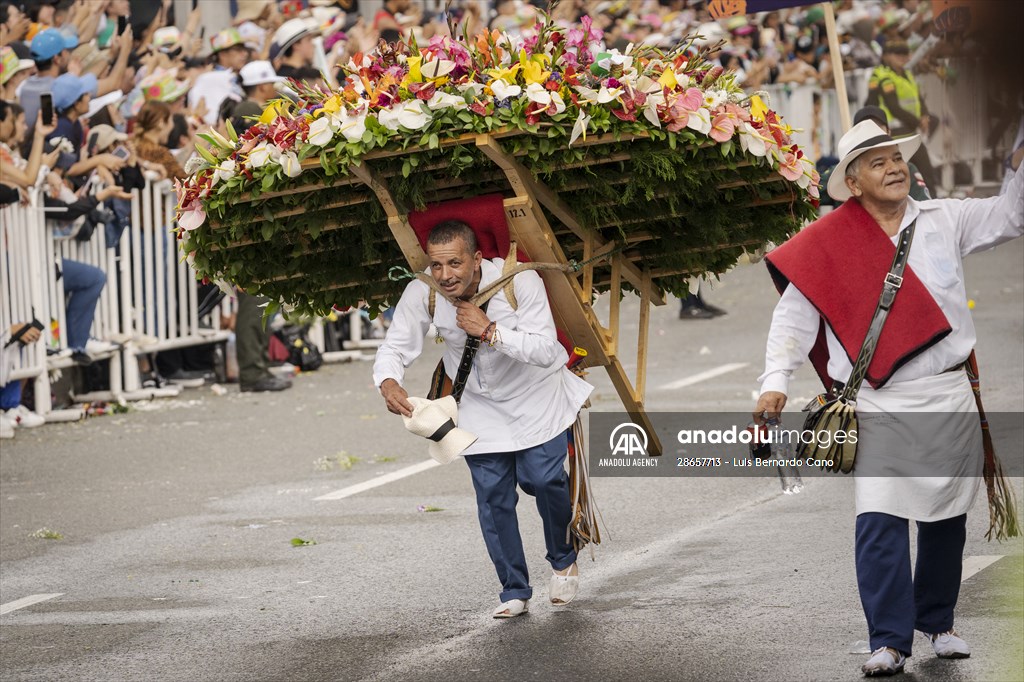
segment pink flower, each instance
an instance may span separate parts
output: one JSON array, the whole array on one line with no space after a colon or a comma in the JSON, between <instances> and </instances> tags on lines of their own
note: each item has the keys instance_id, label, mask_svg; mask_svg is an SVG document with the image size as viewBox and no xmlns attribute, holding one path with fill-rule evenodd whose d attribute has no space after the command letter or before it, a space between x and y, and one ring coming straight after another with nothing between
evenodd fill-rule
<instances>
[{"instance_id":1,"label":"pink flower","mask_svg":"<svg viewBox=\"0 0 1024 682\"><path fill-rule=\"evenodd\" d=\"M735 131L735 122L726 114L719 114L713 119L710 133L710 137L715 140L722 143L729 141L732 137Z\"/></svg>"},{"instance_id":2,"label":"pink flower","mask_svg":"<svg viewBox=\"0 0 1024 682\"><path fill-rule=\"evenodd\" d=\"M744 122L749 122L751 119L749 112L736 104L730 103L725 103L725 113L732 118Z\"/></svg>"},{"instance_id":3,"label":"pink flower","mask_svg":"<svg viewBox=\"0 0 1024 682\"><path fill-rule=\"evenodd\" d=\"M603 37L603 30L592 28L592 17L585 15L580 20L583 29L572 28L568 32L566 42L568 46L580 48L587 48L589 44L600 42Z\"/></svg>"},{"instance_id":4,"label":"pink flower","mask_svg":"<svg viewBox=\"0 0 1024 682\"><path fill-rule=\"evenodd\" d=\"M182 210L178 219L178 225L183 229L187 231L191 231L196 229L204 223L206 218L206 213L199 201L195 201L186 208Z\"/></svg>"},{"instance_id":5,"label":"pink flower","mask_svg":"<svg viewBox=\"0 0 1024 682\"><path fill-rule=\"evenodd\" d=\"M704 101L704 96L702 91L697 88L690 88L676 98L676 104L690 112L695 111L701 107Z\"/></svg>"},{"instance_id":6,"label":"pink flower","mask_svg":"<svg viewBox=\"0 0 1024 682\"><path fill-rule=\"evenodd\" d=\"M802 165L797 155L792 152L786 152L781 157L780 162L779 173L786 179L794 182L803 176L803 172Z\"/></svg>"}]
</instances>

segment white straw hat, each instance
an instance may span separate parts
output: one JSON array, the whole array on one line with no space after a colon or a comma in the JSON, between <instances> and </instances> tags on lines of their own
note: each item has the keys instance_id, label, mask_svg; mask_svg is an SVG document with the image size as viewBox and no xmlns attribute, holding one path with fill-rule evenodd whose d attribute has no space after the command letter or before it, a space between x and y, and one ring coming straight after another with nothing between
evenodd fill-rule
<instances>
[{"instance_id":1,"label":"white straw hat","mask_svg":"<svg viewBox=\"0 0 1024 682\"><path fill-rule=\"evenodd\" d=\"M412 397L408 399L414 408L412 417L403 417L406 428L412 433L432 440L428 447L429 456L443 465L449 463L476 441L478 437L464 430L457 428L457 418L458 406L452 395L432 401L424 398Z\"/></svg>"},{"instance_id":2,"label":"white straw hat","mask_svg":"<svg viewBox=\"0 0 1024 682\"><path fill-rule=\"evenodd\" d=\"M847 201L852 195L845 181L846 171L851 162L868 150L894 145L898 145L904 160L908 161L920 145L920 139L918 135L895 139L888 135L878 124L871 120L864 120L854 126L842 136L838 144L838 152L840 160L828 180L827 189L830 196L837 201Z\"/></svg>"}]
</instances>

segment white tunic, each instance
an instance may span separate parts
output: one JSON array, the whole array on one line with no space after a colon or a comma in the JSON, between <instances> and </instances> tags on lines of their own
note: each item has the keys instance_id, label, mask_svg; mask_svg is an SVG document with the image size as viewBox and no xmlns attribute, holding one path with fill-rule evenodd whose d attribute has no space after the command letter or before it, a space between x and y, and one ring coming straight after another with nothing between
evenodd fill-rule
<instances>
[{"instance_id":1,"label":"white tunic","mask_svg":"<svg viewBox=\"0 0 1024 682\"><path fill-rule=\"evenodd\" d=\"M459 427L478 435L478 441L462 455L517 451L545 443L570 427L594 388L565 368L568 356L558 340L543 281L536 272L527 271L513 278L519 310L513 310L502 291L490 299L486 315L495 323L500 342L492 346L481 343L459 407ZM428 311L429 286L417 280L408 285L397 305L390 328L376 355L373 373L376 387L389 378L402 384L405 369L421 355L425 337L432 321ZM457 326L455 307L438 294L435 303L434 325L445 341L444 362L447 373L453 380L465 346L466 332ZM482 261L480 289L499 278L504 260L495 259ZM405 389L412 394L426 393L426 385L420 391Z\"/></svg>"},{"instance_id":2,"label":"white tunic","mask_svg":"<svg viewBox=\"0 0 1024 682\"><path fill-rule=\"evenodd\" d=\"M857 457L891 457L899 428L878 429L880 421L866 413L976 412L976 408L963 372L942 375L943 371L965 361L976 344L976 332L968 307L962 260L965 255L990 248L1024 233L1024 170L1017 171L1003 196L981 199L940 199L918 202L910 198L899 231L918 219L908 263L940 307L953 332L899 368L883 388L874 391L865 380L859 393L857 411L862 425ZM938 520L964 514L974 501L978 479L964 476L931 479L862 477L857 480L857 512L877 511L924 521ZM787 393L791 374L803 364L814 343L821 318L811 302L793 285L786 288L775 310L767 343L765 372L760 376L761 392L774 391ZM945 457L957 449L965 460L965 470L981 472L981 440L977 419L957 421L965 431L954 437L948 433L913 434L920 449L935 451L937 457ZM847 382L853 367L831 328L825 328L829 352L828 375Z\"/></svg>"}]
</instances>

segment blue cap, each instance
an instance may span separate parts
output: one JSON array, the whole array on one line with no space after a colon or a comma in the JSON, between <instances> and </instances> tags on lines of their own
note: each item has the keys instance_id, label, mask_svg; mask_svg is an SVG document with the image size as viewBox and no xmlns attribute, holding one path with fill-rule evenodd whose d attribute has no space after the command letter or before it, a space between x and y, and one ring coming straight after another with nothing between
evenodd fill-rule
<instances>
[{"instance_id":1,"label":"blue cap","mask_svg":"<svg viewBox=\"0 0 1024 682\"><path fill-rule=\"evenodd\" d=\"M31 42L31 53L35 60L47 60L52 58L61 52L66 49L70 50L78 47L78 39L74 36L66 36L56 29L50 28L40 32L35 36Z\"/></svg>"},{"instance_id":2,"label":"blue cap","mask_svg":"<svg viewBox=\"0 0 1024 682\"><path fill-rule=\"evenodd\" d=\"M65 73L55 79L52 88L52 94L54 107L58 112L68 109L86 93L95 96L97 92L97 80L95 75L89 74L79 77L69 73Z\"/></svg>"}]
</instances>

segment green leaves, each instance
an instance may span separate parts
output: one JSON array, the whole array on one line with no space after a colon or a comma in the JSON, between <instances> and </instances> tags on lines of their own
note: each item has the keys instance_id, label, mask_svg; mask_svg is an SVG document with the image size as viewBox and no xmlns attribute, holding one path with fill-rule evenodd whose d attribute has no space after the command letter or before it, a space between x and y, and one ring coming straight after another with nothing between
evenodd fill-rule
<instances>
[{"instance_id":1,"label":"green leaves","mask_svg":"<svg viewBox=\"0 0 1024 682\"><path fill-rule=\"evenodd\" d=\"M291 539L291 545L294 547L299 547L310 546L318 544L315 540L309 540L297 537Z\"/></svg>"}]
</instances>

